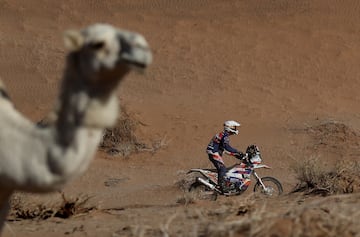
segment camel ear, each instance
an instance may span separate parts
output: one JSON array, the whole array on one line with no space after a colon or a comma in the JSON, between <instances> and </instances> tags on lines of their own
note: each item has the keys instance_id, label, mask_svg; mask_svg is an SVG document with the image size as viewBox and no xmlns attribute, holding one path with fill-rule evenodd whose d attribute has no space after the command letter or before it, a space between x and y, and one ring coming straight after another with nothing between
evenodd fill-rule
<instances>
[{"instance_id":1,"label":"camel ear","mask_svg":"<svg viewBox=\"0 0 360 237\"><path fill-rule=\"evenodd\" d=\"M69 30L64 33L64 43L66 48L70 51L76 51L82 47L84 43L84 38L82 34L78 31L73 30Z\"/></svg>"}]
</instances>

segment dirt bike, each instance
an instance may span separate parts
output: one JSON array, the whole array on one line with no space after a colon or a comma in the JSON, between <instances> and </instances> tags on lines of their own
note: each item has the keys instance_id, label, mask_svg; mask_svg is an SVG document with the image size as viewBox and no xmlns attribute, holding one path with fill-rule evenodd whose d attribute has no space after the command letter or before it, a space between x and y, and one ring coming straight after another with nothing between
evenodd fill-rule
<instances>
[{"instance_id":1,"label":"dirt bike","mask_svg":"<svg viewBox=\"0 0 360 237\"><path fill-rule=\"evenodd\" d=\"M197 174L194 182L190 186L189 191L195 195L198 199L208 199L210 194L210 200L216 200L217 195L227 195L225 196L239 195L246 191L250 185L252 175L256 181L253 191L258 194L268 197L275 197L281 195L283 191L281 183L275 177L260 177L255 170L261 168L270 169L271 167L261 163L262 161L260 150L257 145L251 145L247 147L245 156L242 158L241 162L227 168L227 171L225 179L229 190L227 193L222 192L218 184L218 174L216 169L202 169L198 168L189 170L187 174L193 173Z\"/></svg>"}]
</instances>

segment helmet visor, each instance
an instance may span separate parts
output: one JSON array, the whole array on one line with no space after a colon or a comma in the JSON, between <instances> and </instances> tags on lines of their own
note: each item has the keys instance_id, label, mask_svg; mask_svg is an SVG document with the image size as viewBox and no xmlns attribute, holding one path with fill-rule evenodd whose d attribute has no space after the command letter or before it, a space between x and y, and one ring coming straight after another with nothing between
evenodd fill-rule
<instances>
[{"instance_id":1,"label":"helmet visor","mask_svg":"<svg viewBox=\"0 0 360 237\"><path fill-rule=\"evenodd\" d=\"M238 134L238 131L236 126L230 126L229 129L229 131L235 134Z\"/></svg>"}]
</instances>

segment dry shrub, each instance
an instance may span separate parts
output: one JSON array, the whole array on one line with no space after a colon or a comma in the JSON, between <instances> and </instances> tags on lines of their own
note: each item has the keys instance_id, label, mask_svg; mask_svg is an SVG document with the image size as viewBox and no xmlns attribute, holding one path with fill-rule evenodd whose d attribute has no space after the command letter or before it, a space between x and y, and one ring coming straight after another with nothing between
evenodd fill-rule
<instances>
[{"instance_id":1,"label":"dry shrub","mask_svg":"<svg viewBox=\"0 0 360 237\"><path fill-rule=\"evenodd\" d=\"M141 123L134 118L125 108L121 108L121 115L118 119L115 126L104 130L103 138L100 144L100 148L104 150L108 153L112 155L119 155L127 158L130 154L145 151L149 152L154 153L160 149L167 146L167 141L166 137L162 138L163 139L154 140L150 146L140 141L136 135L136 129Z\"/></svg>"},{"instance_id":2,"label":"dry shrub","mask_svg":"<svg viewBox=\"0 0 360 237\"><path fill-rule=\"evenodd\" d=\"M297 201L300 195L293 195L277 200L256 200L253 196L243 197L223 198L218 200L215 205L209 205L209 203L202 203L202 205L189 205L188 208L179 209L174 213L172 210L167 216L167 218L154 226L140 225L136 225L128 226L116 232L117 236L138 236L145 237L149 236L153 237L176 236L201 237L284 237L297 236L308 237L317 236L336 237L340 236L345 237L350 237L357 236L360 231L360 226L358 222L360 204L359 202L360 194L351 194L349 195L335 195L313 199L301 199L305 201L304 205L299 205Z\"/></svg>"},{"instance_id":3,"label":"dry shrub","mask_svg":"<svg viewBox=\"0 0 360 237\"><path fill-rule=\"evenodd\" d=\"M358 202L359 198L359 194L349 194L334 195L319 199L298 208L292 209L284 216L275 221L278 223L285 219L291 223L291 230L289 230L288 235L282 235L285 236L302 236L307 237L316 236L339 237L337 236L347 237L358 236L360 229L358 220L360 203Z\"/></svg>"},{"instance_id":4,"label":"dry shrub","mask_svg":"<svg viewBox=\"0 0 360 237\"><path fill-rule=\"evenodd\" d=\"M187 172L183 170L177 172L177 176L178 176L177 180L175 182L175 187L179 188L183 193L183 195L179 196L176 201L176 203L183 204L185 205L195 203L196 200L189 194L189 190L191 185L195 180L195 177L191 174L187 174Z\"/></svg>"},{"instance_id":5,"label":"dry shrub","mask_svg":"<svg viewBox=\"0 0 360 237\"><path fill-rule=\"evenodd\" d=\"M145 147L145 144L139 142L135 134L135 131L138 124L136 120L132 119L130 115L126 109L122 109L121 115L118 119L115 127L111 128L105 129L104 133L103 138L100 144L100 148L105 149L108 153L113 154L118 154L123 156L127 156L134 152L136 152Z\"/></svg>"},{"instance_id":6,"label":"dry shrub","mask_svg":"<svg viewBox=\"0 0 360 237\"><path fill-rule=\"evenodd\" d=\"M353 161L339 160L336 164L332 169L328 170L325 169L323 164L316 158L304 160L299 162L293 166L297 178L299 182L295 188L294 188L293 192L305 192L305 194L320 194L325 195L345 193L351 193L360 191L360 163L357 161Z\"/></svg>"},{"instance_id":7,"label":"dry shrub","mask_svg":"<svg viewBox=\"0 0 360 237\"><path fill-rule=\"evenodd\" d=\"M347 237L358 236L360 229L358 224L359 210L359 195L337 195L319 199L306 205L296 207L296 206L289 205L287 210L284 213L275 211L270 212L257 206L255 210L250 212L245 218L238 218L231 220L220 220L215 222L208 219L208 222L204 222L202 226L199 230L196 236L207 237L225 237L229 236L244 237L284 237L297 236L308 237L317 236L336 237L340 236Z\"/></svg>"},{"instance_id":8,"label":"dry shrub","mask_svg":"<svg viewBox=\"0 0 360 237\"><path fill-rule=\"evenodd\" d=\"M255 210L254 207L255 204L254 199L237 199L233 198L231 199L225 199L218 201L218 205L211 207L213 208L205 207L200 207L193 205L189 205L189 208L177 209L176 212L171 211L157 226L138 225L126 226L126 227L116 232L117 236L125 236L130 237L134 236L139 237L150 237L181 236L193 237L206 236L217 236L212 233L219 233L218 228L224 230L223 228L228 222L227 218L242 218L239 216L248 215ZM226 233L222 233L218 236L233 236L228 234L233 232L231 229L226 229Z\"/></svg>"},{"instance_id":9,"label":"dry shrub","mask_svg":"<svg viewBox=\"0 0 360 237\"><path fill-rule=\"evenodd\" d=\"M196 236L201 237L221 237L234 236L238 237L257 236L257 233L267 228L270 221L273 217L277 215L276 213L266 212L264 208L267 203L260 204L256 202L253 196L241 199L230 199L221 204L218 209L210 210L206 213L208 217L204 219L199 228ZM217 218L213 218L215 212ZM262 235L265 236L272 236L270 235Z\"/></svg>"},{"instance_id":10,"label":"dry shrub","mask_svg":"<svg viewBox=\"0 0 360 237\"><path fill-rule=\"evenodd\" d=\"M91 197L85 196L81 196L74 198L67 199L64 193L61 193L62 198L63 202L59 205L55 204L51 205L39 204L33 204L25 201L24 196L26 194L15 193L12 197L10 201L11 207L10 215L9 216L9 220L34 219L40 219L44 220L52 217L65 218L63 219L69 218L76 215L87 213L91 211L96 209L96 207L92 206L87 207L86 204Z\"/></svg>"},{"instance_id":11,"label":"dry shrub","mask_svg":"<svg viewBox=\"0 0 360 237\"><path fill-rule=\"evenodd\" d=\"M197 175L196 173L188 173L188 172L184 170L181 170L177 172L177 179L175 182L175 186L180 189L180 190L185 192L189 191L191 184L195 182Z\"/></svg>"},{"instance_id":12,"label":"dry shrub","mask_svg":"<svg viewBox=\"0 0 360 237\"><path fill-rule=\"evenodd\" d=\"M358 161L342 161L337 163L336 167L337 177L336 181L334 184L336 187L337 193L359 193L360 191L360 162Z\"/></svg>"}]
</instances>

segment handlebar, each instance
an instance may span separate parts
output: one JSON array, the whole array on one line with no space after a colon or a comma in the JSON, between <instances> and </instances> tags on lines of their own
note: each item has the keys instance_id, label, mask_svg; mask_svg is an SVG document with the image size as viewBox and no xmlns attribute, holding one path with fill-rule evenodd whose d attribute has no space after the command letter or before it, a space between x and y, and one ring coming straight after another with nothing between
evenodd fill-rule
<instances>
[{"instance_id":1,"label":"handlebar","mask_svg":"<svg viewBox=\"0 0 360 237\"><path fill-rule=\"evenodd\" d=\"M237 159L242 160L247 160L248 158L248 154L246 153L238 153L234 155Z\"/></svg>"}]
</instances>

